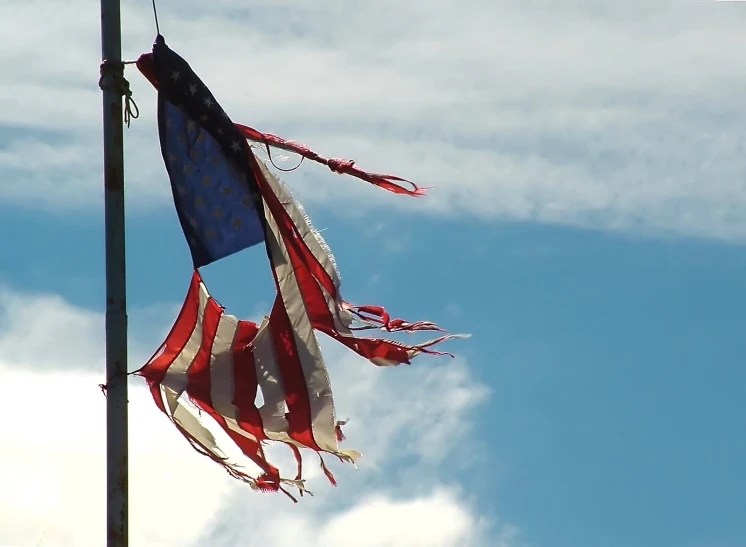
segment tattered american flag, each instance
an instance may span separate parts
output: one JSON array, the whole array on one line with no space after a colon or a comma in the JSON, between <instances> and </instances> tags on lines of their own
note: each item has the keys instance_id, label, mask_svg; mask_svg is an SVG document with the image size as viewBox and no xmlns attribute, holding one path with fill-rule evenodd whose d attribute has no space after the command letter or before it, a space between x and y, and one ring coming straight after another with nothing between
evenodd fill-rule
<instances>
[{"instance_id":1,"label":"tattered american flag","mask_svg":"<svg viewBox=\"0 0 746 547\"><path fill-rule=\"evenodd\" d=\"M420 344L406 344L391 340L354 336L353 331L375 329L391 332L442 331L437 325L425 321L411 322L392 318L379 306L355 306L343 300L339 292L340 280L333 256L299 204L248 147L245 126L233 125L203 84L183 60L174 56L160 36L155 47L156 58L143 56L138 64L153 83L170 81L159 87L161 141L174 191L175 202L196 263L185 302L167 339L137 374L146 379L156 403L194 447L220 464L232 475L261 490L290 492L284 486L294 486L304 493L302 448L318 452L322 469L333 484L334 479L320 454L327 453L354 464L360 453L338 446L343 437L335 412L328 374L315 331L321 331L378 366L406 364L419 353L444 354L430 348L437 343L460 335L444 335ZM197 267L264 241L277 292L273 308L260 325L229 315L210 295ZM189 403L213 418L242 452L262 470L256 478L228 460L211 433L187 407ZM297 458L296 476L284 477L268 460L263 449L266 442L286 443ZM208 218L204 201L214 200L233 215ZM251 196L251 202L241 209L228 202L235 195ZM377 186L381 176L362 173ZM264 402L258 408L255 403L259 389ZM235 130L242 135L240 148L234 138ZM158 60L166 59L159 75Z\"/></svg>"},{"instance_id":2,"label":"tattered american flag","mask_svg":"<svg viewBox=\"0 0 746 547\"><path fill-rule=\"evenodd\" d=\"M268 242L278 294L270 314L260 325L228 315L210 295L198 272L194 271L185 302L174 326L163 345L139 372L148 382L156 402L194 446L221 464L234 476L265 490L281 489L283 483L296 485L303 492L300 447L328 453L353 463L359 455L356 451L340 449L341 431L335 416L333 398L324 361L314 329L322 331L378 366L398 365L423 352L441 354L430 349L433 344L456 335L444 335L422 344L408 345L389 340L353 336L352 328L354 318L360 319L360 328L380 328L391 331L440 330L431 323L390 320L383 309L372 307L355 307L342 300L339 294L339 278L332 258L319 234L311 226L300 208L261 162L255 162L262 179L261 190L270 236ZM185 393L191 402L215 419L242 451L263 470L256 480L225 460L211 433L195 419L178 399ZM280 477L278 470L267 461L261 445L262 441L285 442L292 448L298 463L298 474L292 479ZM255 402L258 387L262 393L263 405L256 409ZM321 460L322 467L331 481L335 480Z\"/></svg>"}]
</instances>

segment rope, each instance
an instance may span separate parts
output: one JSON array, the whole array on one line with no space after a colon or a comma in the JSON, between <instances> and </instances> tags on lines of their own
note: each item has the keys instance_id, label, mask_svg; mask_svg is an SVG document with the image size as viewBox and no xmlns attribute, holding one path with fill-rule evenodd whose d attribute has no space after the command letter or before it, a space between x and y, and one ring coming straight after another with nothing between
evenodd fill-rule
<instances>
[{"instance_id":1,"label":"rope","mask_svg":"<svg viewBox=\"0 0 746 547\"><path fill-rule=\"evenodd\" d=\"M152 5L155 24L157 34L160 35L160 32L158 18L156 4L156 0L152 0Z\"/></svg>"},{"instance_id":2,"label":"rope","mask_svg":"<svg viewBox=\"0 0 746 547\"><path fill-rule=\"evenodd\" d=\"M132 93L129 82L124 77L124 66L136 62L130 61L121 62L104 60L100 66L100 75L99 86L102 90L114 92L119 94L125 98L124 117L124 121L129 129L131 120L139 117L139 109L132 97Z\"/></svg>"},{"instance_id":3,"label":"rope","mask_svg":"<svg viewBox=\"0 0 746 547\"><path fill-rule=\"evenodd\" d=\"M101 390L105 397L106 396L110 382L114 380L123 377L128 377L136 374L139 371L132 371L130 372L122 373L122 372L114 374L106 383L98 384L98 386Z\"/></svg>"}]
</instances>

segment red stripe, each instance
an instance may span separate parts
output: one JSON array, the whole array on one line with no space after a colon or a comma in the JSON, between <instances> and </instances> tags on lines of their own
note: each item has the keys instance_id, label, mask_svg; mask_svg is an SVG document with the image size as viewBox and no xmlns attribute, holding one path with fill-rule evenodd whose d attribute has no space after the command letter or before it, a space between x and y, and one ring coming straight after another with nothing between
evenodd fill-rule
<instances>
[{"instance_id":1,"label":"red stripe","mask_svg":"<svg viewBox=\"0 0 746 547\"><path fill-rule=\"evenodd\" d=\"M237 420L241 428L250 433L261 440L266 438L264 432L261 416L255 405L258 386L258 382L253 352L254 348L253 343L259 329L255 323L247 321L239 321L232 348L233 358L234 392L233 404L237 410Z\"/></svg>"},{"instance_id":2,"label":"red stripe","mask_svg":"<svg viewBox=\"0 0 746 547\"><path fill-rule=\"evenodd\" d=\"M294 249L303 262L322 286L326 289L334 300L337 296L337 288L331 276L319 262L302 239L299 231L277 196L276 196L269 185L265 180L265 184L260 184L260 190L278 226L284 246L289 249ZM254 170L260 180L264 180L258 165ZM256 161L252 154L252 166Z\"/></svg>"},{"instance_id":3,"label":"red stripe","mask_svg":"<svg viewBox=\"0 0 746 547\"><path fill-rule=\"evenodd\" d=\"M270 464L266 459L261 445L257 442L235 431L228 426L224 416L218 413L211 405L204 401L193 399L191 400L201 409L209 414L221 427L248 458L249 458L266 474L265 479L279 486L280 471Z\"/></svg>"},{"instance_id":4,"label":"red stripe","mask_svg":"<svg viewBox=\"0 0 746 547\"><path fill-rule=\"evenodd\" d=\"M286 140L279 136L268 133L262 133L254 129L235 122L235 127L248 139L264 143L271 158L270 145L285 150L297 153L304 157L327 166L332 171L341 174L348 174L385 189L394 193L415 196L425 195L426 188L420 187L411 181L394 175L373 173L365 171L354 166L355 161L336 158L325 158L314 152L304 145ZM147 73L147 68L142 60L138 60L138 66L157 88L157 84ZM411 190L395 182L404 182L412 186Z\"/></svg>"},{"instance_id":5,"label":"red stripe","mask_svg":"<svg viewBox=\"0 0 746 547\"><path fill-rule=\"evenodd\" d=\"M282 377L287 407L288 435L294 440L316 451L320 450L313 437L310 403L306 382L295 341L292 327L281 297L279 294L270 315L269 325L272 333L277 363ZM279 282L275 281L277 285L279 293Z\"/></svg>"},{"instance_id":6,"label":"red stripe","mask_svg":"<svg viewBox=\"0 0 746 547\"><path fill-rule=\"evenodd\" d=\"M414 348L380 339L358 338L351 336L345 336L338 332L335 326L334 318L329 308L325 297L316 279L312 276L303 260L298 257L296 247L288 248L288 252L293 269L314 328L325 333L367 359L376 358L382 358L400 363L410 363L407 351Z\"/></svg>"},{"instance_id":7,"label":"red stripe","mask_svg":"<svg viewBox=\"0 0 746 547\"><path fill-rule=\"evenodd\" d=\"M203 337L201 346L188 372L188 380L187 393L192 401L219 423L222 428L239 447L245 455L254 461L264 472L273 477L279 478L279 471L267 462L259 443L232 430L227 424L223 415L219 414L213 407L211 397L211 387L210 366L212 359L212 349L216 336L220 319L223 314L222 309L214 299L210 298L207 303L202 326Z\"/></svg>"},{"instance_id":8,"label":"red stripe","mask_svg":"<svg viewBox=\"0 0 746 547\"><path fill-rule=\"evenodd\" d=\"M362 321L370 324L364 326L355 328L355 330L380 329L391 332L398 331L412 332L422 330L432 330L442 332L446 332L436 324L429 321L420 321L410 322L399 318L391 319L389 314L383 307L367 305L359 306L354 306L346 302L344 304L348 312L352 313Z\"/></svg>"},{"instance_id":9,"label":"red stripe","mask_svg":"<svg viewBox=\"0 0 746 547\"><path fill-rule=\"evenodd\" d=\"M211 406L211 379L210 374L211 352L222 313L222 309L213 298L208 298L202 322L202 339L200 347L188 370L187 392L192 398L205 402Z\"/></svg>"},{"instance_id":10,"label":"red stripe","mask_svg":"<svg viewBox=\"0 0 746 547\"><path fill-rule=\"evenodd\" d=\"M269 259L278 295L273 305L269 323L278 366L283 382L287 407L288 434L290 438L316 451L320 450L312 435L312 423L309 397L305 378L294 336L294 332L284 304L274 257L267 243ZM250 166L255 175L260 191L268 206L272 203L280 215L285 211L266 180L253 153L249 149L249 160ZM281 233L278 244L287 246L287 233ZM273 237L271 233L266 233L265 237ZM282 256L277 259L284 260ZM269 211L275 216L275 212Z\"/></svg>"},{"instance_id":11,"label":"red stripe","mask_svg":"<svg viewBox=\"0 0 746 547\"><path fill-rule=\"evenodd\" d=\"M184 348L196 326L199 308L199 290L201 279L196 269L193 274L186 298L177 318L163 345L163 353L152 359L139 370L138 374L153 382L161 384L169 367Z\"/></svg>"}]
</instances>

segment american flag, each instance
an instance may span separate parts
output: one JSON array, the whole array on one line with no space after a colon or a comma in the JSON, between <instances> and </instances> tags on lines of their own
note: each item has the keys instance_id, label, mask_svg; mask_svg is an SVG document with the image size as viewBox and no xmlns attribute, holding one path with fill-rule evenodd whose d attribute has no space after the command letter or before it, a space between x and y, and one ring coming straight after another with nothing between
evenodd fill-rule
<instances>
[{"instance_id":1,"label":"american flag","mask_svg":"<svg viewBox=\"0 0 746 547\"><path fill-rule=\"evenodd\" d=\"M356 336L353 331L371 329L405 332L443 330L431 322L394 319L380 306L354 306L340 297L340 278L333 256L320 234L313 228L305 212L263 162L254 157L246 138L294 151L385 188L417 195L421 189L405 190L396 183L405 179L361 172L350 162L324 159L304 147L233 123L191 68L158 37L151 54L142 55L137 66L158 90L158 121L161 146L179 218L193 258L194 269L185 302L165 342L137 373L146 379L156 403L194 447L220 464L232 475L261 490L290 492L284 486L294 486L304 493L301 448L316 451L327 478L336 484L321 455L325 452L352 464L361 454L338 446L343 437L337 420L328 374L315 331L321 331L378 366L399 365L422 353L445 355L430 347L455 335L444 334L421 344L407 344L385 339ZM210 295L198 268L261 242L265 245L277 292L273 308L260 324L230 316ZM189 404L210 415L247 457L262 470L255 478L227 459L210 431L188 409ZM298 461L294 478L284 477L266 458L263 445L268 442L285 443ZM256 406L257 391L261 392L263 404Z\"/></svg>"}]
</instances>

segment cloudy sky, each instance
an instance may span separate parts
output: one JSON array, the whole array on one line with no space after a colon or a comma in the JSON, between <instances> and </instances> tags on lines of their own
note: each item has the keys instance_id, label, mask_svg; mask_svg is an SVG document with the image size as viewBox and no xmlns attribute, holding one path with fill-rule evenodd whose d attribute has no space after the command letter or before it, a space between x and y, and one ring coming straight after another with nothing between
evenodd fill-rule
<instances>
[{"instance_id":1,"label":"cloudy sky","mask_svg":"<svg viewBox=\"0 0 746 547\"><path fill-rule=\"evenodd\" d=\"M742 547L746 542L743 508L746 504L746 425L743 420L746 289L745 3L672 0L589 1L375 0L364 2L281 0L158 0L161 30L172 48L186 58L235 121L306 143L323 155L354 158L362 168L400 174L432 189L424 199L401 198L308 164L285 177L336 255L348 301L381 304L398 317L428 319L473 338L447 343L456 359L420 358L410 367L380 370L324 342L338 413L349 418L346 444L364 452L357 470L334 464L338 489L313 472L309 483L316 496L293 506L285 497L256 494L192 450L151 402L140 379L130 380L131 544L144 546L577 547ZM0 7L0 229L5 233L0 276L0 545L104 545L105 515L103 357L104 290L99 10L94 0L5 0ZM126 133L128 299L130 308L130 369L138 368L164 338L186 293L191 273L189 254L175 216L157 139L155 91L131 66L126 71L141 113ZM274 297L266 256L256 247L203 269L212 294L238 316L255 318L267 312ZM123 56L131 60L150 49L155 34L149 0L123 0Z\"/></svg>"}]
</instances>

